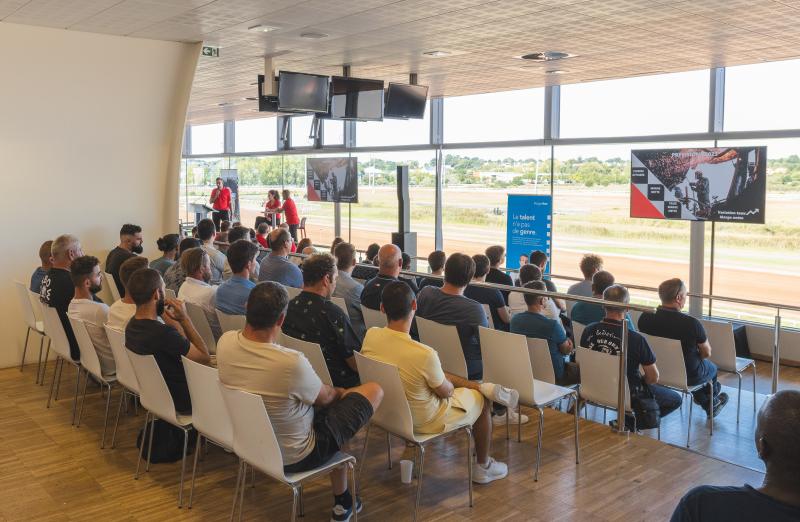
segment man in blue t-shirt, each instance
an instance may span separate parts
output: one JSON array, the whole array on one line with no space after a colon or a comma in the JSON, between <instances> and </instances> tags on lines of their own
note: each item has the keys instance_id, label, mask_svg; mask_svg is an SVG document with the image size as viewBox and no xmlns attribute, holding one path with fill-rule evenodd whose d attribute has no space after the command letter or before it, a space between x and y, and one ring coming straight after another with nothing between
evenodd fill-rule
<instances>
[{"instance_id":1,"label":"man in blue t-shirt","mask_svg":"<svg viewBox=\"0 0 800 522\"><path fill-rule=\"evenodd\" d=\"M671 518L671 522L704 522L708 521L745 522L760 520L774 522L800 521L800 489L797 484L800 473L800 447L795 439L800 431L800 390L783 390L768 398L758 414L755 442L759 457L765 463L766 473L761 487L757 488L747 485L740 487L700 486L691 490L680 501Z\"/></svg>"},{"instance_id":2,"label":"man in blue t-shirt","mask_svg":"<svg viewBox=\"0 0 800 522\"><path fill-rule=\"evenodd\" d=\"M544 313L549 297L530 294L525 293L524 298L528 310L514 315L511 320L510 331L527 337L547 340L557 384L564 386L575 384L579 382L579 376L578 369L575 363L565 361L565 357L573 352L573 345L559 320L546 317ZM547 287L543 281L531 281L524 285L524 288L546 291Z\"/></svg>"},{"instance_id":3,"label":"man in blue t-shirt","mask_svg":"<svg viewBox=\"0 0 800 522\"><path fill-rule=\"evenodd\" d=\"M259 252L257 245L245 239L239 239L230 244L227 254L227 259L233 275L217 287L215 303L217 310L229 315L246 315L246 303L251 290L255 287L255 283L251 281L250 276L256 269L258 265L256 259Z\"/></svg>"}]
</instances>

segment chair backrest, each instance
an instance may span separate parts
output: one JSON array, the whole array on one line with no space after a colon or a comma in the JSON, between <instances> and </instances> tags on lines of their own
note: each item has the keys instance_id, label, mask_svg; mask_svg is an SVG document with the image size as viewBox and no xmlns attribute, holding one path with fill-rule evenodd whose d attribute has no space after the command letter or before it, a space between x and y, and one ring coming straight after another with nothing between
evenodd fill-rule
<instances>
[{"instance_id":1,"label":"chair backrest","mask_svg":"<svg viewBox=\"0 0 800 522\"><path fill-rule=\"evenodd\" d=\"M556 384L554 369L548 343L546 340L537 338L527 338L528 352L532 367L533 375L535 379L551 384Z\"/></svg>"},{"instance_id":2,"label":"chair backrest","mask_svg":"<svg viewBox=\"0 0 800 522\"><path fill-rule=\"evenodd\" d=\"M71 315L67 315L69 320L79 348L81 365L91 374L95 377L104 381L98 356L92 340L86 328L85 322L79 318Z\"/></svg>"},{"instance_id":3,"label":"chair backrest","mask_svg":"<svg viewBox=\"0 0 800 522\"><path fill-rule=\"evenodd\" d=\"M28 294L30 303L31 303L34 314L36 321L43 321L43 304L41 301L40 295L39 293L28 290Z\"/></svg>"},{"instance_id":4,"label":"chair backrest","mask_svg":"<svg viewBox=\"0 0 800 522\"><path fill-rule=\"evenodd\" d=\"M235 331L244 329L246 322L246 315L240 315L228 314L217 309L216 312L219 322L221 330L224 333L228 331Z\"/></svg>"},{"instance_id":5,"label":"chair backrest","mask_svg":"<svg viewBox=\"0 0 800 522\"><path fill-rule=\"evenodd\" d=\"M524 300L524 294L519 292L510 292L509 297L509 307L511 315L522 312L527 311L527 305Z\"/></svg>"},{"instance_id":6,"label":"chair backrest","mask_svg":"<svg viewBox=\"0 0 800 522\"><path fill-rule=\"evenodd\" d=\"M27 326L35 330L37 329L36 321L37 321L29 293L29 289L21 282L15 280L14 283L18 296L24 318L26 322Z\"/></svg>"},{"instance_id":7,"label":"chair backrest","mask_svg":"<svg viewBox=\"0 0 800 522\"><path fill-rule=\"evenodd\" d=\"M204 309L195 303L185 302L188 315L198 333L205 343L210 354L216 354L216 342Z\"/></svg>"},{"instance_id":8,"label":"chair backrest","mask_svg":"<svg viewBox=\"0 0 800 522\"><path fill-rule=\"evenodd\" d=\"M487 304L482 304L482 307L487 318L489 328L490 328L494 329L494 325L493 318L491 312L490 306Z\"/></svg>"},{"instance_id":9,"label":"chair backrest","mask_svg":"<svg viewBox=\"0 0 800 522\"><path fill-rule=\"evenodd\" d=\"M110 273L103 272L105 278L105 282L108 289L114 301L121 299L121 296L119 290L113 277Z\"/></svg>"},{"instance_id":10,"label":"chair backrest","mask_svg":"<svg viewBox=\"0 0 800 522\"><path fill-rule=\"evenodd\" d=\"M388 323L386 315L379 310L374 310L365 306L362 303L361 307L362 313L364 319L364 323L367 329L372 327L376 327L381 328L387 326Z\"/></svg>"},{"instance_id":11,"label":"chair backrest","mask_svg":"<svg viewBox=\"0 0 800 522\"><path fill-rule=\"evenodd\" d=\"M283 470L283 459L279 444L262 398L258 395L230 388L220 382L218 386L230 416L233 428L233 450L242 459L250 465L278 480L286 482L286 478Z\"/></svg>"},{"instance_id":12,"label":"chair backrest","mask_svg":"<svg viewBox=\"0 0 800 522\"><path fill-rule=\"evenodd\" d=\"M117 381L123 386L129 390L137 394L139 393L139 384L127 353L128 351L125 345L125 332L106 325L105 330L112 352L115 363Z\"/></svg>"},{"instance_id":13,"label":"chair backrest","mask_svg":"<svg viewBox=\"0 0 800 522\"><path fill-rule=\"evenodd\" d=\"M617 408L619 377L619 360L617 356L581 347L577 347L576 352L576 358L581 370L581 382L579 393L581 397L595 404L611 408ZM630 392L626 382L625 393L625 409L630 412Z\"/></svg>"},{"instance_id":14,"label":"chair backrest","mask_svg":"<svg viewBox=\"0 0 800 522\"><path fill-rule=\"evenodd\" d=\"M308 218L305 217L301 218L301 221L298 228L303 229L304 229L306 225L306 221L307 219Z\"/></svg>"},{"instance_id":15,"label":"chair backrest","mask_svg":"<svg viewBox=\"0 0 800 522\"><path fill-rule=\"evenodd\" d=\"M282 332L280 332L279 344L283 346L303 353L309 361L312 367L323 383L332 386L332 380L325 360L319 344L305 341L289 336Z\"/></svg>"},{"instance_id":16,"label":"chair backrest","mask_svg":"<svg viewBox=\"0 0 800 522\"><path fill-rule=\"evenodd\" d=\"M483 364L483 375L484 381L502 385L517 390L519 394L520 402L524 404L535 404L534 397L534 377L526 337L522 335L479 327L479 331Z\"/></svg>"},{"instance_id":17,"label":"chair backrest","mask_svg":"<svg viewBox=\"0 0 800 522\"><path fill-rule=\"evenodd\" d=\"M467 367L457 328L452 325L443 325L427 319L416 316L416 322L420 340L422 343L436 350L439 356L443 370L450 373L464 378L468 377Z\"/></svg>"},{"instance_id":18,"label":"chair backrest","mask_svg":"<svg viewBox=\"0 0 800 522\"><path fill-rule=\"evenodd\" d=\"M283 285L288 294L289 300L291 300L298 296L301 293L302 289L293 287L287 285Z\"/></svg>"},{"instance_id":19,"label":"chair backrest","mask_svg":"<svg viewBox=\"0 0 800 522\"><path fill-rule=\"evenodd\" d=\"M642 312L637 310L629 310L628 313L633 323L633 325L638 327L638 323L639 319L642 314Z\"/></svg>"},{"instance_id":20,"label":"chair backrest","mask_svg":"<svg viewBox=\"0 0 800 522\"><path fill-rule=\"evenodd\" d=\"M574 333L575 346L580 346L582 335L586 327L586 325L573 320L572 323L573 335Z\"/></svg>"},{"instance_id":21,"label":"chair backrest","mask_svg":"<svg viewBox=\"0 0 800 522\"><path fill-rule=\"evenodd\" d=\"M566 303L566 312L568 317L571 317L571 311L575 303L575 301L570 300L566 300L565 305Z\"/></svg>"},{"instance_id":22,"label":"chair backrest","mask_svg":"<svg viewBox=\"0 0 800 522\"><path fill-rule=\"evenodd\" d=\"M651 347L656 357L659 373L659 384L680 389L687 389L687 377L683 353L680 341L661 337L643 334Z\"/></svg>"},{"instance_id":23,"label":"chair backrest","mask_svg":"<svg viewBox=\"0 0 800 522\"><path fill-rule=\"evenodd\" d=\"M52 342L52 347L56 354L72 362L69 342L62 323L56 309L47 305L43 305L43 319L45 332Z\"/></svg>"},{"instance_id":24,"label":"chair backrest","mask_svg":"<svg viewBox=\"0 0 800 522\"><path fill-rule=\"evenodd\" d=\"M706 320L701 320L702 325L706 331L708 340L712 348L710 359L714 363L722 370L732 372L736 372L736 350L733 329L733 325L729 322Z\"/></svg>"},{"instance_id":25,"label":"chair backrest","mask_svg":"<svg viewBox=\"0 0 800 522\"><path fill-rule=\"evenodd\" d=\"M173 400L163 376L153 355L139 355L127 349L127 353L140 387L139 394L142 406L159 418L178 425L177 416Z\"/></svg>"},{"instance_id":26,"label":"chair backrest","mask_svg":"<svg viewBox=\"0 0 800 522\"><path fill-rule=\"evenodd\" d=\"M175 291L167 288L166 290L165 288L165 296L166 298L175 299L177 298L177 295Z\"/></svg>"},{"instance_id":27,"label":"chair backrest","mask_svg":"<svg viewBox=\"0 0 800 522\"><path fill-rule=\"evenodd\" d=\"M182 355L182 360L192 404L192 425L201 433L219 444L223 445L228 449L233 449L233 427L228 410L223 398L219 387L218 370L214 368L193 361Z\"/></svg>"},{"instance_id":28,"label":"chair backrest","mask_svg":"<svg viewBox=\"0 0 800 522\"><path fill-rule=\"evenodd\" d=\"M382 428L409 440L414 440L413 420L397 366L372 359L363 355L359 352L355 352L356 361L360 377L362 382L375 382L380 385L384 393L383 399L377 411L373 413L372 421Z\"/></svg>"},{"instance_id":29,"label":"chair backrest","mask_svg":"<svg viewBox=\"0 0 800 522\"><path fill-rule=\"evenodd\" d=\"M331 301L336 305L349 317L349 314L347 306L345 299L341 297L331 296Z\"/></svg>"}]
</instances>

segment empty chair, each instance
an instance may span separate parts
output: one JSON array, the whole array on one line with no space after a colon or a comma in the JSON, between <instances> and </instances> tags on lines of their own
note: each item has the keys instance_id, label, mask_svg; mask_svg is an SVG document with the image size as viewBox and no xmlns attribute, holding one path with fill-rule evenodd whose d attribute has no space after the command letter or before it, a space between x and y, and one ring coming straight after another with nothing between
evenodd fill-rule
<instances>
[{"instance_id":1,"label":"empty chair","mask_svg":"<svg viewBox=\"0 0 800 522\"><path fill-rule=\"evenodd\" d=\"M149 458L152 447L152 443L155 420L160 419L184 431L183 449L178 499L178 508L182 507L182 501L189 430L192 426L192 415L181 415L176 412L172 397L153 355L140 355L128 350L128 354L138 382L140 386L140 398L142 406L148 411L145 417L145 429L150 421L150 428L148 446L148 469L149 467ZM135 479L138 479L139 466L142 458L145 441L141 440Z\"/></svg>"},{"instance_id":2,"label":"empty chair","mask_svg":"<svg viewBox=\"0 0 800 522\"><path fill-rule=\"evenodd\" d=\"M246 469L247 465L291 487L293 494L291 521L296 522L298 508L302 511L301 502L302 483L310 479L329 473L332 469L344 464L349 467L351 482L349 488L353 493L355 502L356 483L354 470L355 458L340 451L328 462L316 469L298 473L285 473L280 447L261 396L229 388L219 382L219 386L233 425L233 448L240 461L231 519L236 512L237 497L241 491L239 502L240 515L243 506ZM357 520L357 513L353 510L353 521ZM283 518L271 514L270 518L279 519Z\"/></svg>"},{"instance_id":3,"label":"empty chair","mask_svg":"<svg viewBox=\"0 0 800 522\"><path fill-rule=\"evenodd\" d=\"M710 359L721 371L737 374L738 380L737 415L737 423L739 422L740 414L742 383L742 374L748 367L752 367L753 391L753 401L754 413L756 409L756 365L753 359L737 357L732 323L728 322L705 320L701 320L712 348Z\"/></svg>"},{"instance_id":4,"label":"empty chair","mask_svg":"<svg viewBox=\"0 0 800 522\"><path fill-rule=\"evenodd\" d=\"M473 506L472 483L472 430L470 425L451 426L449 430L439 434L421 434L415 433L410 409L397 367L386 363L371 359L356 352L355 356L360 375L363 381L375 382L380 385L384 393L382 403L374 414L368 427L361 458L362 466L365 460L370 427L374 424L388 433L394 435L415 446L415 453L418 463L416 499L413 520L417 520L422 488L425 451L425 446L432 441L464 429L468 439L467 455L469 506Z\"/></svg>"},{"instance_id":5,"label":"empty chair","mask_svg":"<svg viewBox=\"0 0 800 522\"><path fill-rule=\"evenodd\" d=\"M46 305L43 305L43 315L45 332L50 339L54 350L57 355L53 377L48 398L47 405L48 409L54 396L57 401L63 367L65 361L75 367L76 375L75 393L73 398L72 417L71 423L74 424L75 420L80 374L80 362L72 359L69 342L67 336L56 309Z\"/></svg>"},{"instance_id":6,"label":"empty chair","mask_svg":"<svg viewBox=\"0 0 800 522\"><path fill-rule=\"evenodd\" d=\"M38 383L38 380L41 367L41 362L44 345L44 326L43 321L37 320L32 301L29 295L29 291L24 284L18 281L14 281L22 311L23 316L26 322L27 328L22 357L20 365L20 371L23 371L28 345L30 335L32 331L36 332L40 337L39 362L37 368L37 375L36 379Z\"/></svg>"},{"instance_id":7,"label":"empty chair","mask_svg":"<svg viewBox=\"0 0 800 522\"><path fill-rule=\"evenodd\" d=\"M534 379L526 337L522 335L479 327L484 375L484 380L515 389L519 392L519 404L537 409L539 413L539 420L536 464L533 479L538 480L544 420L544 408L564 398L574 398L577 405L577 391ZM576 465L579 461L578 407L574 411L575 421L574 430ZM518 440L521 440L521 424L518 424Z\"/></svg>"},{"instance_id":8,"label":"empty chair","mask_svg":"<svg viewBox=\"0 0 800 522\"><path fill-rule=\"evenodd\" d=\"M377 327L379 328L387 326L387 320L386 315L379 310L374 310L365 306L362 303L361 307L362 313L364 319L364 323L367 329L373 327Z\"/></svg>"},{"instance_id":9,"label":"empty chair","mask_svg":"<svg viewBox=\"0 0 800 522\"><path fill-rule=\"evenodd\" d=\"M341 297L331 296L330 298L331 302L332 302L336 305L344 312L347 317L349 317L349 313L347 307L347 305L345 299Z\"/></svg>"},{"instance_id":10,"label":"empty chair","mask_svg":"<svg viewBox=\"0 0 800 522\"><path fill-rule=\"evenodd\" d=\"M576 321L572 321L572 325L573 331L574 336L575 346L580 346L582 335L586 327L587 326Z\"/></svg>"},{"instance_id":11,"label":"empty chair","mask_svg":"<svg viewBox=\"0 0 800 522\"><path fill-rule=\"evenodd\" d=\"M331 377L325 360L319 344L305 341L289 336L282 332L280 332L279 345L299 351L305 355L315 372L323 383L328 385L333 386Z\"/></svg>"},{"instance_id":12,"label":"empty chair","mask_svg":"<svg viewBox=\"0 0 800 522\"><path fill-rule=\"evenodd\" d=\"M138 399L139 395L139 384L127 353L127 349L125 345L125 336L124 332L105 325L105 329L112 351L115 363L117 383L121 386L120 399L113 431L111 447L115 448L115 439L120 415L124 401L126 397L132 397L134 401Z\"/></svg>"},{"instance_id":13,"label":"empty chair","mask_svg":"<svg viewBox=\"0 0 800 522\"><path fill-rule=\"evenodd\" d=\"M185 302L185 304L188 316L200 336L203 340L210 354L216 354L216 342L209 322L204 309L200 306L193 303Z\"/></svg>"},{"instance_id":14,"label":"empty chair","mask_svg":"<svg viewBox=\"0 0 800 522\"><path fill-rule=\"evenodd\" d=\"M190 488L188 507L192 507L193 495L198 459L204 438L228 451L233 451L233 426L226 406L219 387L218 370L214 368L192 361L186 357L182 357L182 361L192 402L192 425L197 430L198 434Z\"/></svg>"},{"instance_id":15,"label":"empty chair","mask_svg":"<svg viewBox=\"0 0 800 522\"><path fill-rule=\"evenodd\" d=\"M246 322L246 316L242 315L227 314L217 309L216 312L222 333L233 330L235 331L244 329Z\"/></svg>"},{"instance_id":16,"label":"empty chair","mask_svg":"<svg viewBox=\"0 0 800 522\"><path fill-rule=\"evenodd\" d=\"M111 295L113 299L113 301L117 301L121 299L121 296L119 290L113 277L110 273L104 272L103 273L105 280L106 287L108 288Z\"/></svg>"},{"instance_id":17,"label":"empty chair","mask_svg":"<svg viewBox=\"0 0 800 522\"><path fill-rule=\"evenodd\" d=\"M28 290L28 294L37 323L41 323L44 337L48 337L44 331L43 305L39 294ZM44 357L41 356L41 348L40 351L39 364L40 368L37 368L37 381L40 385L44 384L46 369L50 350L51 340L47 338L47 347Z\"/></svg>"},{"instance_id":18,"label":"empty chair","mask_svg":"<svg viewBox=\"0 0 800 522\"><path fill-rule=\"evenodd\" d=\"M81 356L81 369L86 372L82 396L81 405L77 417L76 426L80 426L81 419L86 397L86 391L90 374L98 383L107 388L106 404L103 428L103 432L101 440L100 448L104 449L112 387L116 380L115 375L104 375L101 370L100 362L93 343L89 335L84 321L76 317L70 316L69 319L78 344Z\"/></svg>"},{"instance_id":19,"label":"empty chair","mask_svg":"<svg viewBox=\"0 0 800 522\"><path fill-rule=\"evenodd\" d=\"M420 342L436 350L439 356L444 371L464 378L468 378L468 372L466 362L457 329L454 325L443 325L427 319L416 317L416 323L420 338Z\"/></svg>"},{"instance_id":20,"label":"empty chair","mask_svg":"<svg viewBox=\"0 0 800 522\"><path fill-rule=\"evenodd\" d=\"M659 384L680 392L685 396L705 386L709 386L709 399L712 404L709 404L709 411L713 411L713 384L712 381L691 386L688 385L684 356L680 341L646 334L642 334L650 345L658 361L659 377ZM691 418L694 400L690 400L686 447L690 446ZM710 425L708 434L713 435L713 415L709 415Z\"/></svg>"}]
</instances>

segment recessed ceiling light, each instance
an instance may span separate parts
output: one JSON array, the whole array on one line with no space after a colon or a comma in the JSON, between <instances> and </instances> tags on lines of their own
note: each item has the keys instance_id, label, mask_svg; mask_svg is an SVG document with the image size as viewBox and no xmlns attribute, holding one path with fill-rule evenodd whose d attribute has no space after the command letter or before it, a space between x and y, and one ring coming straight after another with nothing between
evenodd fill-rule
<instances>
[{"instance_id":1,"label":"recessed ceiling light","mask_svg":"<svg viewBox=\"0 0 800 522\"><path fill-rule=\"evenodd\" d=\"M278 27L271 26L260 24L252 26L247 28L249 31L258 32L268 32L275 31L279 29Z\"/></svg>"},{"instance_id":2,"label":"recessed ceiling light","mask_svg":"<svg viewBox=\"0 0 800 522\"><path fill-rule=\"evenodd\" d=\"M431 51L423 52L422 54L426 56L435 57L441 57L448 56L450 53L446 51L438 50L435 50Z\"/></svg>"},{"instance_id":3,"label":"recessed ceiling light","mask_svg":"<svg viewBox=\"0 0 800 522\"><path fill-rule=\"evenodd\" d=\"M568 71L562 70L549 70L544 72L547 74L556 75L564 74Z\"/></svg>"},{"instance_id":4,"label":"recessed ceiling light","mask_svg":"<svg viewBox=\"0 0 800 522\"><path fill-rule=\"evenodd\" d=\"M241 99L244 101L256 101L257 99L257 97L246 97Z\"/></svg>"},{"instance_id":5,"label":"recessed ceiling light","mask_svg":"<svg viewBox=\"0 0 800 522\"><path fill-rule=\"evenodd\" d=\"M219 107L223 107L228 106L233 104L230 102L222 102L217 104Z\"/></svg>"},{"instance_id":6,"label":"recessed ceiling light","mask_svg":"<svg viewBox=\"0 0 800 522\"><path fill-rule=\"evenodd\" d=\"M563 52L557 51L541 51L523 55L518 57L519 59L543 62L558 60L576 56L571 54Z\"/></svg>"},{"instance_id":7,"label":"recessed ceiling light","mask_svg":"<svg viewBox=\"0 0 800 522\"><path fill-rule=\"evenodd\" d=\"M329 35L325 33L317 32L305 32L300 34L301 39L302 38L311 39L322 39L328 37Z\"/></svg>"}]
</instances>

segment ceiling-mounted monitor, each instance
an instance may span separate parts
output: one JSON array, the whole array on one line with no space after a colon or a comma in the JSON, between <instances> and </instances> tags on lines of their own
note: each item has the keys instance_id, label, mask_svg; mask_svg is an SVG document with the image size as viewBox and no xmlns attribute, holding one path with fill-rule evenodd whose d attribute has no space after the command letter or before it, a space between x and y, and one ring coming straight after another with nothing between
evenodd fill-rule
<instances>
[{"instance_id":1,"label":"ceiling-mounted monitor","mask_svg":"<svg viewBox=\"0 0 800 522\"><path fill-rule=\"evenodd\" d=\"M279 71L278 79L278 110L282 111L297 112L326 113L328 109L329 84L330 80L328 76L283 71Z\"/></svg>"},{"instance_id":2,"label":"ceiling-mounted monitor","mask_svg":"<svg viewBox=\"0 0 800 522\"><path fill-rule=\"evenodd\" d=\"M383 120L384 88L384 82L380 80L363 79L344 77L332 77L330 89L330 115L331 119L373 121L379 121Z\"/></svg>"},{"instance_id":3,"label":"ceiling-mounted monitor","mask_svg":"<svg viewBox=\"0 0 800 522\"><path fill-rule=\"evenodd\" d=\"M384 113L384 118L411 119L423 119L425 110L427 98L428 86L394 83L389 83L386 93L386 99Z\"/></svg>"}]
</instances>

